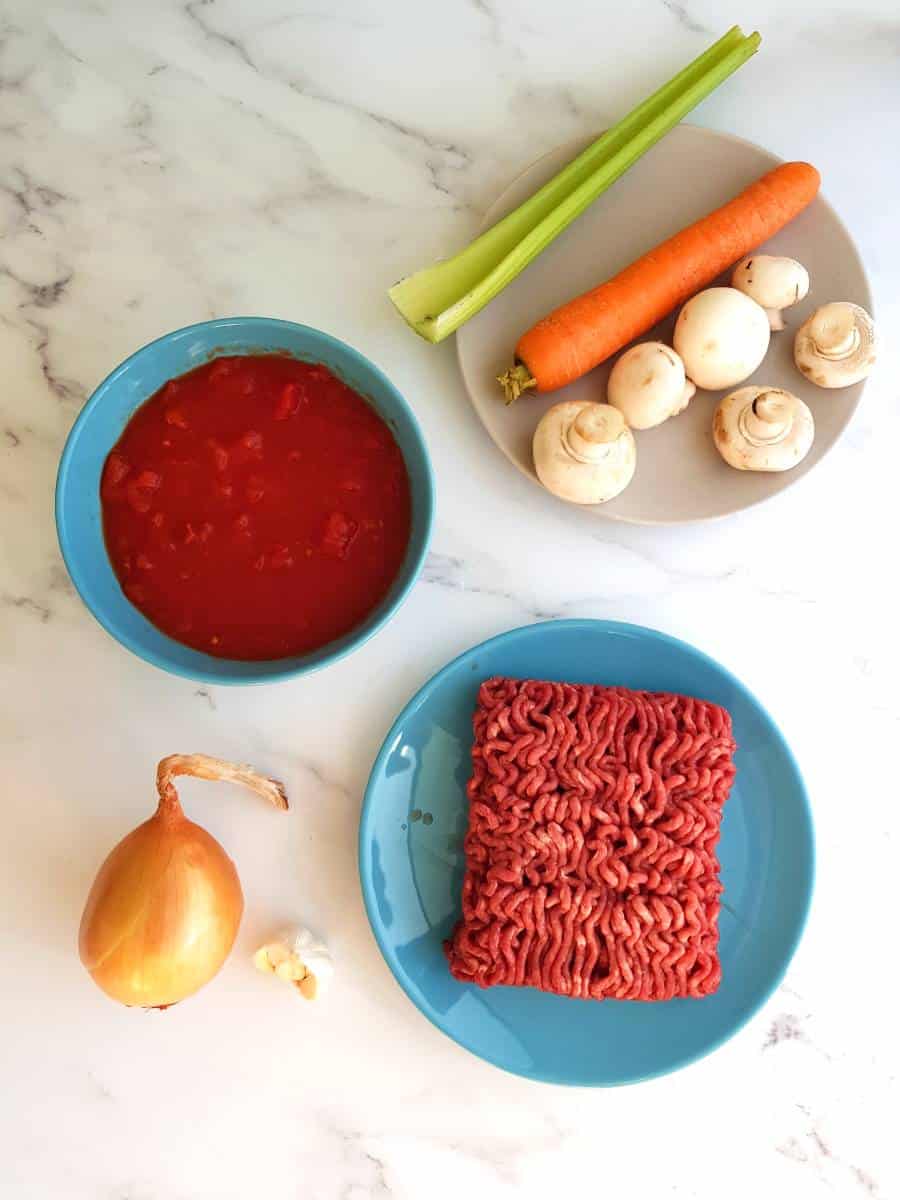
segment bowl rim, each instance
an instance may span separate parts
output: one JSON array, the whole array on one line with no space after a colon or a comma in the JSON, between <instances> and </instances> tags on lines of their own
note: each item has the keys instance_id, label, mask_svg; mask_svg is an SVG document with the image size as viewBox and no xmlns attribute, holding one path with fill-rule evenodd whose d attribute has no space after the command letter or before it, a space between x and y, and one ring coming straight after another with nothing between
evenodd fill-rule
<instances>
[{"instance_id":1,"label":"bowl rim","mask_svg":"<svg viewBox=\"0 0 900 1200\"><path fill-rule=\"evenodd\" d=\"M557 618L515 627L490 637L460 652L427 678L405 702L387 732L372 765L363 796L357 839L357 869L364 908L372 936L393 979L421 1015L459 1048L509 1074L540 1083L583 1089L627 1087L673 1074L710 1056L738 1034L764 1008L781 984L801 942L808 923L816 885L817 855L815 824L809 791L799 764L776 720L745 683L718 660L685 640L652 627L629 622L596 618ZM697 659L732 685L770 724L773 739L796 777L801 811L808 833L808 882L798 910L796 924L783 956L759 994L744 1009L728 1028L699 1050L680 1054L669 1065L612 1081L576 1081L548 1070L519 1071L450 1032L420 1002L407 975L400 970L378 914L368 853L371 842L378 781L409 716L422 708L447 676L473 657L504 643L543 636L550 628L578 630L585 634L622 634L668 645Z\"/></svg>"},{"instance_id":2,"label":"bowl rim","mask_svg":"<svg viewBox=\"0 0 900 1200\"><path fill-rule=\"evenodd\" d=\"M89 613L116 642L149 664L182 678L223 686L246 686L269 683L313 673L337 662L363 646L391 620L403 604L419 577L429 549L433 528L435 504L435 478L425 438L413 408L383 370L352 345L318 328L281 318L258 316L229 316L193 323L164 333L139 347L114 367L91 392L69 430L59 462L54 492L54 516L59 548L70 579ZM416 455L422 466L424 497L419 506L422 525L420 544L396 578L406 577L393 599L381 609L372 610L378 617L343 635L347 643L334 650L340 638L302 656L252 661L208 658L223 665L223 673L188 667L142 645L140 640L123 631L89 598L85 574L82 570L67 527L65 499L75 451L93 412L103 403L108 391L134 362L153 348L200 331L247 329L275 329L301 333L356 364L396 400L407 421ZM167 635L157 630L174 647L191 650ZM247 674L228 673L231 666L247 667ZM362 397L372 404L370 395Z\"/></svg>"}]
</instances>

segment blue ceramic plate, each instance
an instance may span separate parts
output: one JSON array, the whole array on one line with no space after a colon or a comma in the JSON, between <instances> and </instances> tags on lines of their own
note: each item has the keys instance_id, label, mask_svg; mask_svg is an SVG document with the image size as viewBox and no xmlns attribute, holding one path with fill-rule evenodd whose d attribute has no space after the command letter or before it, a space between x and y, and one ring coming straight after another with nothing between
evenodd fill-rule
<instances>
[{"instance_id":1,"label":"blue ceramic plate","mask_svg":"<svg viewBox=\"0 0 900 1200\"><path fill-rule=\"evenodd\" d=\"M366 792L360 828L360 874L368 916L383 955L401 986L424 1015L462 1046L501 1068L538 1080L573 1085L608 1086L635 1082L676 1070L715 1050L756 1012L778 984L800 939L813 889L814 841L810 810L800 771L776 725L745 687L716 662L683 642L647 628L605 621L569 620L532 625L503 634L464 653L427 683L400 714L377 757ZM653 1003L573 1000L524 989L501 987L484 990L457 982L450 976L441 946L457 919L464 863L462 841L467 822L465 787L470 772L471 722L480 681L497 674L678 692L722 704L731 712L738 746L736 782L725 808L719 852L725 889L720 924L721 987L711 998Z\"/></svg>"},{"instance_id":2,"label":"blue ceramic plate","mask_svg":"<svg viewBox=\"0 0 900 1200\"><path fill-rule=\"evenodd\" d=\"M322 668L362 645L397 611L417 578L428 547L434 503L432 474L427 449L412 409L385 375L358 351L320 330L283 320L259 317L233 317L208 321L170 332L132 354L102 382L84 406L71 431L61 459L56 488L56 516L59 544L72 580L85 603L102 626L124 646L154 665L176 674L219 684L268 682ZM269 353L285 353L302 360L323 363L365 398L390 426L403 455L410 481L412 500L412 527L405 560L387 595L362 623L340 638L308 654L278 659L252 662L216 658L176 642L152 625L126 598L110 565L103 538L99 486L104 461L135 410L167 381L223 354Z\"/></svg>"}]
</instances>

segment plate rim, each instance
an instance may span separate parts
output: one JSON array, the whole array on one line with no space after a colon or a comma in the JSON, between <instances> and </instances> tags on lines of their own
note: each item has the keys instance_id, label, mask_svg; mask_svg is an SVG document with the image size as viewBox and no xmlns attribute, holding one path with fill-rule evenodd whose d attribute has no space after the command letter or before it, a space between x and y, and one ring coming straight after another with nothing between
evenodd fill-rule
<instances>
[{"instance_id":1,"label":"plate rim","mask_svg":"<svg viewBox=\"0 0 900 1200\"><path fill-rule=\"evenodd\" d=\"M358 876L368 924L384 961L394 979L416 1010L446 1037L463 1050L509 1074L537 1082L576 1088L607 1088L629 1086L670 1075L708 1057L739 1033L764 1007L780 985L798 949L808 923L816 883L817 863L815 824L809 794L800 766L777 722L749 688L717 659L682 639L649 626L597 618L565 618L536 622L506 630L462 651L431 675L411 696L392 723L373 762L363 796L358 833ZM809 878L787 950L758 997L727 1030L699 1051L681 1055L661 1069L612 1080L586 1082L573 1080L545 1070L519 1071L476 1049L453 1034L422 1008L388 949L377 916L374 891L367 857L378 779L404 722L428 700L443 679L472 657L502 643L544 635L552 629L572 628L586 633L635 635L666 645L688 655L721 674L769 723L777 746L797 778L796 794L808 833Z\"/></svg>"},{"instance_id":2,"label":"plate rim","mask_svg":"<svg viewBox=\"0 0 900 1200\"><path fill-rule=\"evenodd\" d=\"M721 521L774 500L809 476L827 458L842 439L857 413L869 379L862 379L859 393L837 435L812 468L801 475L786 471L783 486L777 491L723 511L704 515L677 519L663 516L656 518L634 517L608 510L605 505L575 505L549 493L542 485L534 472L524 470L503 444L496 440L487 426L475 401L464 364L460 338L461 328L454 337L456 361L468 401L488 439L521 476L535 486L559 508L586 510L590 515L627 525L646 527L666 527L691 526L714 521ZM591 134L558 143L528 163L512 177L486 208L478 228L479 235L488 228L493 211L516 185L542 162L564 150L571 151L572 158L592 140ZM857 263L864 286L867 311L875 318L874 299L872 285L861 254L847 224L820 188L815 199L824 205L844 233ZM660 140L683 128L717 139L721 139L749 147L767 156L774 167L786 161L763 145L734 133L682 120Z\"/></svg>"}]
</instances>

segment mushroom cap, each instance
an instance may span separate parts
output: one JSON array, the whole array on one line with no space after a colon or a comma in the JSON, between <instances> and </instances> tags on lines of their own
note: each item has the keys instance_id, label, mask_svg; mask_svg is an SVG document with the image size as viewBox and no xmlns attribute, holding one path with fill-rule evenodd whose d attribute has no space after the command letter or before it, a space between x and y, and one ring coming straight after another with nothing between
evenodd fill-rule
<instances>
[{"instance_id":1,"label":"mushroom cap","mask_svg":"<svg viewBox=\"0 0 900 1200\"><path fill-rule=\"evenodd\" d=\"M797 367L810 381L824 388L842 388L856 383L867 377L876 361L878 348L874 322L865 309L851 302L831 302L817 309L797 331L794 344L794 358Z\"/></svg>"},{"instance_id":2,"label":"mushroom cap","mask_svg":"<svg viewBox=\"0 0 900 1200\"><path fill-rule=\"evenodd\" d=\"M792 258L764 255L751 255L740 261L733 270L732 285L767 310L771 329L778 330L785 328L780 311L799 302L808 294L810 283L809 274L802 264Z\"/></svg>"},{"instance_id":3,"label":"mushroom cap","mask_svg":"<svg viewBox=\"0 0 900 1200\"><path fill-rule=\"evenodd\" d=\"M701 389L715 390L731 387L747 378L761 364L768 348L770 336L769 320L764 309L742 292L730 287L718 287L700 292L684 305L675 324L674 345L683 361L687 376Z\"/></svg>"},{"instance_id":4,"label":"mushroom cap","mask_svg":"<svg viewBox=\"0 0 900 1200\"><path fill-rule=\"evenodd\" d=\"M613 367L608 380L607 401L622 413L628 425L634 429L647 429L660 424L686 407L695 391L694 385L686 380L684 364L678 354L670 347L660 342L647 342L634 345L620 357Z\"/></svg>"},{"instance_id":5,"label":"mushroom cap","mask_svg":"<svg viewBox=\"0 0 900 1200\"><path fill-rule=\"evenodd\" d=\"M785 471L797 465L808 453L814 439L814 423L812 413L804 402L791 393L775 388L751 385L733 392L721 400L715 412L713 422L713 437L717 450L729 465L740 470L771 472Z\"/></svg>"},{"instance_id":6,"label":"mushroom cap","mask_svg":"<svg viewBox=\"0 0 900 1200\"><path fill-rule=\"evenodd\" d=\"M548 490L563 499L579 504L600 504L619 494L631 481L636 465L635 441L620 411L611 406L590 401L563 401L550 408L538 423L533 440L534 465L539 479Z\"/></svg>"}]
</instances>

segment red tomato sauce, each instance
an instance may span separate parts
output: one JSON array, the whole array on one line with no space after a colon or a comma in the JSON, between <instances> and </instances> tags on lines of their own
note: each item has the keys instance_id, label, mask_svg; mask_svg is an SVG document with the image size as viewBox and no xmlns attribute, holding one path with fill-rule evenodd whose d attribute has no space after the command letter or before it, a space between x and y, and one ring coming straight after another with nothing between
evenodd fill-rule
<instances>
[{"instance_id":1,"label":"red tomato sauce","mask_svg":"<svg viewBox=\"0 0 900 1200\"><path fill-rule=\"evenodd\" d=\"M168 382L135 412L106 461L100 485L104 533L112 566L128 598L152 623L175 640L218 657L247 660L279 658L313 650L353 629L381 602L402 565L410 534L411 506L409 480L401 452L388 427L364 399L324 367L277 355L223 357Z\"/></svg>"}]
</instances>

